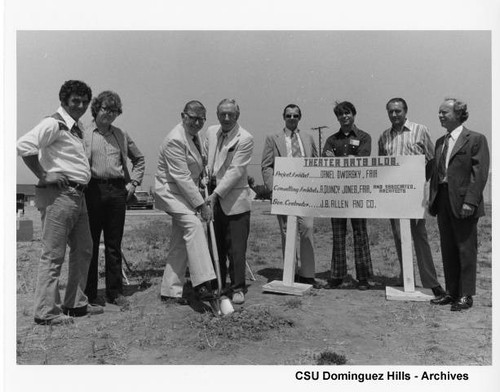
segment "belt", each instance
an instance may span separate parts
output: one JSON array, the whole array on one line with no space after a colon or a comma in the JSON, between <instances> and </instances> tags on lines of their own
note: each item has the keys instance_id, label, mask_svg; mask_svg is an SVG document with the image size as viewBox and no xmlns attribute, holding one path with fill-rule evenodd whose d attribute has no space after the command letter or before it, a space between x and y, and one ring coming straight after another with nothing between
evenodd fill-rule
<instances>
[{"instance_id":1,"label":"belt","mask_svg":"<svg viewBox=\"0 0 500 392\"><path fill-rule=\"evenodd\" d=\"M87 187L87 185L86 184L82 184L71 181L68 181L68 186L76 190L81 191L83 192Z\"/></svg>"},{"instance_id":2,"label":"belt","mask_svg":"<svg viewBox=\"0 0 500 392\"><path fill-rule=\"evenodd\" d=\"M91 182L99 184L107 184L120 185L124 185L125 183L125 179L123 178L113 178L105 179L91 178Z\"/></svg>"}]
</instances>

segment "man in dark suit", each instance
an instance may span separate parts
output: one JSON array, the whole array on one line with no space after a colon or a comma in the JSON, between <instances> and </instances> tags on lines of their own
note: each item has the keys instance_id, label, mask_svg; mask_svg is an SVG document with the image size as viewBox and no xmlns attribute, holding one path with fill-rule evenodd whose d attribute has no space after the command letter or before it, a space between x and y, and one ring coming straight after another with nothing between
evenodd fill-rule
<instances>
[{"instance_id":1,"label":"man in dark suit","mask_svg":"<svg viewBox=\"0 0 500 392\"><path fill-rule=\"evenodd\" d=\"M467 104L454 98L446 98L439 108L439 117L441 125L447 130L447 134L436 141L434 168L431 179L429 202L429 212L433 215L437 215L446 285L446 294L432 300L431 304L442 305L451 304L451 311L459 311L471 308L476 287L477 245L477 226L478 218L484 215L483 190L487 182L489 170L489 153L487 141L484 135L470 130L462 125L468 118Z\"/></svg>"},{"instance_id":2,"label":"man in dark suit","mask_svg":"<svg viewBox=\"0 0 500 392\"><path fill-rule=\"evenodd\" d=\"M274 162L276 157L317 157L318 153L312 135L303 132L298 129L298 124L301 118L301 110L296 104L289 104L284 108L283 117L285 124L285 128L275 134L267 135L263 152L261 165L264 184L270 192L273 188ZM300 271L296 279L299 283L316 284L315 278L315 264L313 234L313 217L298 217L298 230L300 237ZM282 239L282 251L285 252L285 247L287 216L281 215L277 215Z\"/></svg>"}]
</instances>

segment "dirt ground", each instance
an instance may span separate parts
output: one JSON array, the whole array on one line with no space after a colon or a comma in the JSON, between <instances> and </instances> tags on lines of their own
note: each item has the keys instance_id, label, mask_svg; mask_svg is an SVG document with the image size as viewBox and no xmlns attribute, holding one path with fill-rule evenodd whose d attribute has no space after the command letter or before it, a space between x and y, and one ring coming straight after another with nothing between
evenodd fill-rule
<instances>
[{"instance_id":1,"label":"dirt ground","mask_svg":"<svg viewBox=\"0 0 500 392\"><path fill-rule=\"evenodd\" d=\"M245 305L234 305L236 312L223 318L215 318L198 303L192 306L164 305L158 297L162 271L162 258L168 245L170 219L164 214L145 215L128 212L123 249L133 273L127 273L131 284L126 287L126 293L131 303L131 310L125 311L106 303L104 315L77 318L74 325L54 327L34 325L32 311L36 268L40 251L40 226L38 212L32 207L27 207L25 217L34 220L35 238L31 242L17 242L17 364L82 364L287 365L316 365L322 353L337 354L338 364L355 365L492 365L491 212L479 222L479 252L477 291L472 309L464 312L450 312L449 306L437 307L425 302L387 301L384 286L397 284L398 267L388 220L369 220L370 244L375 276L368 291L358 291L353 280L340 290L315 289L301 297L263 292L262 286L270 281L282 278L282 263L277 221L266 202L254 202L247 259L257 280L252 281L247 273L248 292ZM331 227L328 219L318 219L314 222L317 260L316 277L319 282L327 282L331 251ZM429 217L427 226L439 280L444 283L436 220ZM352 238L348 235L348 271L353 276ZM147 231L152 227L158 228L160 239ZM62 276L66 275L65 265Z\"/></svg>"}]
</instances>

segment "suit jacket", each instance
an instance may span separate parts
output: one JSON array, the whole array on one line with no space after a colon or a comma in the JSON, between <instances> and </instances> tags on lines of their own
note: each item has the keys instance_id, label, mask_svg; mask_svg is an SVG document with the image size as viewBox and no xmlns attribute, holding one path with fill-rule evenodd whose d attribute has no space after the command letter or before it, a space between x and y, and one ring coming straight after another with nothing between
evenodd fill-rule
<instances>
[{"instance_id":1,"label":"suit jacket","mask_svg":"<svg viewBox=\"0 0 500 392\"><path fill-rule=\"evenodd\" d=\"M262 155L261 167L264 184L269 191L272 191L273 187L274 163L274 159L277 157L287 157L287 152L285 138L285 133L282 129L280 132L266 136L265 144ZM304 151L306 157L317 157L318 155L317 149L312 135L299 131L299 136L303 145Z\"/></svg>"},{"instance_id":2,"label":"suit jacket","mask_svg":"<svg viewBox=\"0 0 500 392\"><path fill-rule=\"evenodd\" d=\"M484 215L483 190L487 182L489 170L489 151L486 137L482 134L470 130L464 127L451 153L447 171L448 189L452 211L455 217L459 218L463 203L467 203L476 207L473 217L477 218ZM435 150L435 158L433 164L434 169L431 176L429 202L429 212L433 215L438 214L437 195L439 183L438 180L438 170L437 166L440 159L445 136L437 139Z\"/></svg>"},{"instance_id":3,"label":"suit jacket","mask_svg":"<svg viewBox=\"0 0 500 392\"><path fill-rule=\"evenodd\" d=\"M128 134L115 126L111 125L111 130L116 138L120 149L122 166L124 173L124 178L127 183L134 180L141 184L145 170L145 160L143 155ZM94 122L91 127L84 132L84 143L87 157L91 163L91 149L94 132L96 127ZM129 158L132 164L132 172L130 173L127 166L127 157Z\"/></svg>"},{"instance_id":4,"label":"suit jacket","mask_svg":"<svg viewBox=\"0 0 500 392\"><path fill-rule=\"evenodd\" d=\"M208 158L207 168L210 176L216 178L216 186L214 190L219 196L222 209L226 215L233 215L242 213L251 210L251 205L252 193L248 184L248 178L247 167L251 160L254 144L252 135L236 123L235 128L228 133L228 140L218 153L217 151L219 136L222 132L220 126L212 126L208 128L206 135L206 143Z\"/></svg>"},{"instance_id":5,"label":"suit jacket","mask_svg":"<svg viewBox=\"0 0 500 392\"><path fill-rule=\"evenodd\" d=\"M155 195L156 207L169 213L174 213L195 214L195 209L205 202L199 190L199 182L204 170L203 157L195 146L191 136L180 122L166 137L160 148L158 168L155 177Z\"/></svg>"}]
</instances>

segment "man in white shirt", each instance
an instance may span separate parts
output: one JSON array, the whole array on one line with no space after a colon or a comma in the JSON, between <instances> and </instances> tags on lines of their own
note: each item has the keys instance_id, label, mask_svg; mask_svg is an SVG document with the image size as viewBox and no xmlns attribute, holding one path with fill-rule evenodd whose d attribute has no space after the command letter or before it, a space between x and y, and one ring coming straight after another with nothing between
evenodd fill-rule
<instances>
[{"instance_id":1,"label":"man in white shirt","mask_svg":"<svg viewBox=\"0 0 500 392\"><path fill-rule=\"evenodd\" d=\"M59 92L61 106L54 115L45 118L30 131L17 141L17 151L27 166L39 180L36 190L36 205L41 214L42 224L42 253L39 264L34 304L34 319L37 324L48 325L65 324L73 322L73 317L103 313L103 309L98 306L90 306L84 292L92 249L92 243L84 192L90 177L90 168L84 149L80 119L86 111L92 96L91 89L81 81L71 80L64 83ZM59 279L61 267L65 256L67 243L70 247L67 284L62 305L59 293Z\"/></svg>"},{"instance_id":2,"label":"man in white shirt","mask_svg":"<svg viewBox=\"0 0 500 392\"><path fill-rule=\"evenodd\" d=\"M285 127L280 131L266 137L264 149L263 148L261 167L264 184L270 192L273 188L274 162L276 157L318 157L317 149L312 136L299 130L298 125L301 118L301 110L296 104L290 104L285 107L283 114L283 119L285 123ZM298 230L300 238L300 270L296 278L297 282L315 285L318 287L315 278L315 263L313 233L313 217L298 217ZM282 239L282 250L284 255L285 247L287 216L281 215L277 215Z\"/></svg>"}]
</instances>

